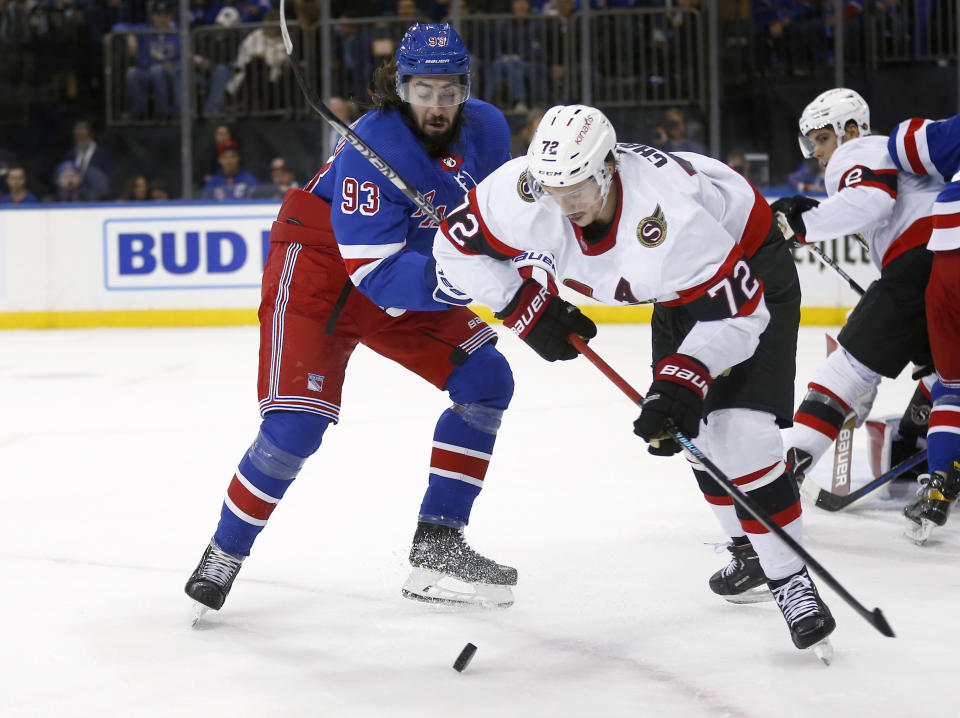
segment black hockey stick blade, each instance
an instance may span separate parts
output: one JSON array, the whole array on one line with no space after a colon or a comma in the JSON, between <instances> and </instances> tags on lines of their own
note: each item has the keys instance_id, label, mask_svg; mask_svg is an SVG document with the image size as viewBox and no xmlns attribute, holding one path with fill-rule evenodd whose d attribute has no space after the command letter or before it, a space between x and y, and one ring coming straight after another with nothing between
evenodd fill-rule
<instances>
[{"instance_id":1,"label":"black hockey stick blade","mask_svg":"<svg viewBox=\"0 0 960 718\"><path fill-rule=\"evenodd\" d=\"M885 636L893 638L895 634L892 628L887 621L880 608L875 608L872 613L873 619L872 623L877 629L881 633Z\"/></svg>"},{"instance_id":2,"label":"black hockey stick blade","mask_svg":"<svg viewBox=\"0 0 960 718\"><path fill-rule=\"evenodd\" d=\"M873 492L924 461L927 457L927 450L921 450L898 464L885 473L847 495L834 494L827 490L816 486L811 480L809 487L806 479L801 485L804 495L813 500L816 507L832 512L841 511L852 507Z\"/></svg>"}]
</instances>

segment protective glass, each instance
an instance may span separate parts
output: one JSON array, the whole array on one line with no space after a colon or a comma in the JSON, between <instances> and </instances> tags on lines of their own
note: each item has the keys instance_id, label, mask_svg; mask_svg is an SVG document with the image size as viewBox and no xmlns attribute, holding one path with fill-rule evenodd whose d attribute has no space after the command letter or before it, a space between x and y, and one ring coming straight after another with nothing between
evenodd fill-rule
<instances>
[{"instance_id":1,"label":"protective glass","mask_svg":"<svg viewBox=\"0 0 960 718\"><path fill-rule=\"evenodd\" d=\"M543 208L555 214L570 215L586 211L596 206L603 199L601 188L597 181L592 178L570 188L555 188L545 187L535 182L530 183L531 192Z\"/></svg>"},{"instance_id":2,"label":"protective glass","mask_svg":"<svg viewBox=\"0 0 960 718\"><path fill-rule=\"evenodd\" d=\"M401 100L410 104L423 107L434 107L438 108L458 106L468 99L470 90L469 76L459 75L448 75L446 76L413 76L405 78L398 89L398 94Z\"/></svg>"},{"instance_id":3,"label":"protective glass","mask_svg":"<svg viewBox=\"0 0 960 718\"><path fill-rule=\"evenodd\" d=\"M812 158L815 146L812 140L804 134L799 134L798 139L802 155L806 158Z\"/></svg>"}]
</instances>

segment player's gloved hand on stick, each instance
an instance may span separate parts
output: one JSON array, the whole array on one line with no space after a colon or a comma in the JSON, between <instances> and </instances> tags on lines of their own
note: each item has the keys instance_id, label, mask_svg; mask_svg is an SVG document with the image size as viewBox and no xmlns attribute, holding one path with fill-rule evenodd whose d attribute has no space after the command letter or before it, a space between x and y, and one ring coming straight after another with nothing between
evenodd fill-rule
<instances>
[{"instance_id":1,"label":"player's gloved hand on stick","mask_svg":"<svg viewBox=\"0 0 960 718\"><path fill-rule=\"evenodd\" d=\"M568 337L572 332L586 339L596 336L596 325L575 306L555 295L546 287L532 279L528 279L521 286L509 304L494 316L500 319L543 358L549 361L574 359L580 353L569 341Z\"/></svg>"},{"instance_id":2,"label":"player's gloved hand on stick","mask_svg":"<svg viewBox=\"0 0 960 718\"><path fill-rule=\"evenodd\" d=\"M634 433L649 442L648 452L655 455L668 456L679 452L682 446L667 434L667 422L689 439L698 436L705 394L712 380L708 369L694 358L681 354L673 354L660 361L654 373L654 378L642 403L640 416L634 423Z\"/></svg>"},{"instance_id":3,"label":"player's gloved hand on stick","mask_svg":"<svg viewBox=\"0 0 960 718\"><path fill-rule=\"evenodd\" d=\"M802 218L803 213L818 206L818 200L799 195L777 199L771 205L771 209L785 239L793 246L799 246L806 243L805 235L806 231L805 224Z\"/></svg>"},{"instance_id":4,"label":"player's gloved hand on stick","mask_svg":"<svg viewBox=\"0 0 960 718\"><path fill-rule=\"evenodd\" d=\"M435 261L431 258L428 262L427 267L428 274L432 264L432 269L436 282L436 288L433 293L433 297L436 301L453 305L464 306L468 304L472 301L470 297L460 290L449 281Z\"/></svg>"}]
</instances>

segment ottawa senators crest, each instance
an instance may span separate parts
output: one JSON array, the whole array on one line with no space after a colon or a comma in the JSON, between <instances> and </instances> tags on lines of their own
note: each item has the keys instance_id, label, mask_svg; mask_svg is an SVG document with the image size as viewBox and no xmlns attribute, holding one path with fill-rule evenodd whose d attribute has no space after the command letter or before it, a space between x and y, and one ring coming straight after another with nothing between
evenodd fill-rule
<instances>
[{"instance_id":1,"label":"ottawa senators crest","mask_svg":"<svg viewBox=\"0 0 960 718\"><path fill-rule=\"evenodd\" d=\"M637 235L638 239L643 246L652 248L661 245L666 238L667 226L666 221L659 203L655 209L652 216L647 217L640 221L637 228Z\"/></svg>"},{"instance_id":2,"label":"ottawa senators crest","mask_svg":"<svg viewBox=\"0 0 960 718\"><path fill-rule=\"evenodd\" d=\"M530 203L534 202L535 198L530 189L527 179L527 172L525 169L519 176L517 184L517 190L518 194L523 201Z\"/></svg>"}]
</instances>

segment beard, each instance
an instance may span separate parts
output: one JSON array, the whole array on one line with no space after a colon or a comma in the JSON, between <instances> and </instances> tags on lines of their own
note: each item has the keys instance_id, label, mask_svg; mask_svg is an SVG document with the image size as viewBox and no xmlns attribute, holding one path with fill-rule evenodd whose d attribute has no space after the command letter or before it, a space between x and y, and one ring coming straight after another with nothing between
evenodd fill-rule
<instances>
[{"instance_id":1,"label":"beard","mask_svg":"<svg viewBox=\"0 0 960 718\"><path fill-rule=\"evenodd\" d=\"M443 131L435 133L429 133L420 128L409 109L408 105L404 104L402 114L406 123L414 134L417 139L431 157L436 157L446 153L449 147L458 139L463 123L463 111L461 106L450 125Z\"/></svg>"}]
</instances>

